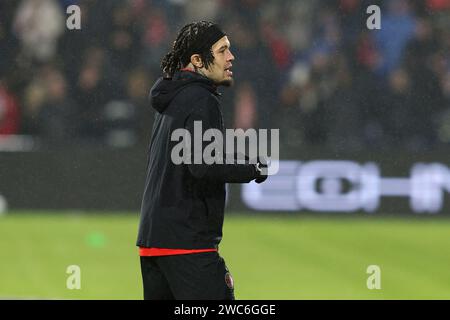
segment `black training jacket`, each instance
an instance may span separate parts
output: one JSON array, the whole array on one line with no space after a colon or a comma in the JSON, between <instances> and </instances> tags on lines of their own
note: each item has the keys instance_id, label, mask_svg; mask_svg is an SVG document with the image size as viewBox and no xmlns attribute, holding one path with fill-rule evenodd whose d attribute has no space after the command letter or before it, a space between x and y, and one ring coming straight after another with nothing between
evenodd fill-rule
<instances>
[{"instance_id":1,"label":"black training jacket","mask_svg":"<svg viewBox=\"0 0 450 320\"><path fill-rule=\"evenodd\" d=\"M249 164L174 164L171 159L172 148L180 142L171 140L171 135L174 130L181 128L189 130L194 141L194 121L202 121L202 132L210 128L220 129L224 134L223 118L220 109L219 95L212 81L196 73L188 71L182 71L175 74L172 79L158 79L150 93L151 104L157 111L148 152L147 175L142 203L137 246L143 247L185 249L195 249L216 248L221 241L224 216L225 194L225 183L245 183L255 179L257 175L255 167Z\"/></svg>"}]
</instances>

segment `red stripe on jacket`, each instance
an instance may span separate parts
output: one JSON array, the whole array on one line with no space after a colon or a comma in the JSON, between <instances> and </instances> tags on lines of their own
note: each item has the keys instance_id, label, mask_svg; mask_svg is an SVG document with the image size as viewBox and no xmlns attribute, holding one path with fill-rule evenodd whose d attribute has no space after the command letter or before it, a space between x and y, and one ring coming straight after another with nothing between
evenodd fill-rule
<instances>
[{"instance_id":1,"label":"red stripe on jacket","mask_svg":"<svg viewBox=\"0 0 450 320\"><path fill-rule=\"evenodd\" d=\"M208 252L217 252L217 249L178 249L156 248L148 248L140 247L139 250L139 255L142 256L166 256L173 255L190 254Z\"/></svg>"}]
</instances>

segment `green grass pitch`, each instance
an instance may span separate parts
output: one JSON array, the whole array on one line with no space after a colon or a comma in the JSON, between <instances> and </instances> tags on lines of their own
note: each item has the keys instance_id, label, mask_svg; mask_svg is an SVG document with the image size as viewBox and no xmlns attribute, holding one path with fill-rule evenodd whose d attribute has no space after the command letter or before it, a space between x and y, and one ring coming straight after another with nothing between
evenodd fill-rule
<instances>
[{"instance_id":1,"label":"green grass pitch","mask_svg":"<svg viewBox=\"0 0 450 320\"><path fill-rule=\"evenodd\" d=\"M229 215L225 219L224 236L220 249L235 280L236 299L450 299L450 219L367 218L291 216L273 214L249 216ZM135 244L138 221L137 214L84 214L30 211L26 212L12 212L0 218L0 298L65 299L142 299L142 292L138 254ZM66 272L68 265L78 265L81 269L81 290L68 290L65 282L69 276ZM381 290L368 290L366 281L370 275L366 272L368 265L378 265L381 270Z\"/></svg>"}]
</instances>

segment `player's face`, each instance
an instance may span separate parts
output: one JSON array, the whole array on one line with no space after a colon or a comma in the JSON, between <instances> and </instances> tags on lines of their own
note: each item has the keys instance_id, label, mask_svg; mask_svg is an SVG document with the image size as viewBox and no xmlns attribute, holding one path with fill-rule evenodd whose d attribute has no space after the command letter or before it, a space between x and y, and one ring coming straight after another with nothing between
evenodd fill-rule
<instances>
[{"instance_id":1,"label":"player's face","mask_svg":"<svg viewBox=\"0 0 450 320\"><path fill-rule=\"evenodd\" d=\"M230 50L230 43L226 35L219 40L212 46L212 50L214 58L213 63L209 65L208 69L204 70L205 75L212 80L216 85L231 86L233 83L233 74L231 70L232 64L234 57Z\"/></svg>"}]
</instances>

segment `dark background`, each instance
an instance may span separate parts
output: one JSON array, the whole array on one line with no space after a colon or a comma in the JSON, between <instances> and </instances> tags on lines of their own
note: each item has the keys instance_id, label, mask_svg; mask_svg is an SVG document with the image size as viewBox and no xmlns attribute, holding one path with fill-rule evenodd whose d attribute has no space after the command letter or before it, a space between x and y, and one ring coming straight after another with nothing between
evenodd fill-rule
<instances>
[{"instance_id":1,"label":"dark background","mask_svg":"<svg viewBox=\"0 0 450 320\"><path fill-rule=\"evenodd\" d=\"M258 0L184 1L154 1L146 0L112 1L1 0L0 5L0 151L0 194L6 198L10 208L71 208L138 211L142 193L147 145L150 137L154 112L148 105L147 96L150 86L160 74L159 65L181 26L195 20L208 19L218 22L228 34L236 60L233 69L237 84L231 89L223 89L223 110L228 128L280 128L280 159L345 159L363 162L376 160L383 168L382 176L407 176L411 165L420 161L447 163L450 138L450 0L401 0L379 1L351 0L262 1ZM375 3L381 7L381 30L368 30L366 7ZM66 9L71 3L81 7L81 30L68 30ZM239 188L233 186L229 207L245 210L240 201ZM394 203L388 210L409 211Z\"/></svg>"}]
</instances>

